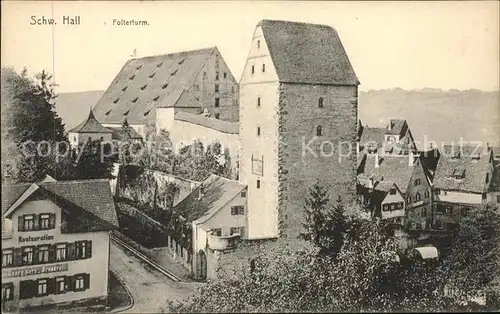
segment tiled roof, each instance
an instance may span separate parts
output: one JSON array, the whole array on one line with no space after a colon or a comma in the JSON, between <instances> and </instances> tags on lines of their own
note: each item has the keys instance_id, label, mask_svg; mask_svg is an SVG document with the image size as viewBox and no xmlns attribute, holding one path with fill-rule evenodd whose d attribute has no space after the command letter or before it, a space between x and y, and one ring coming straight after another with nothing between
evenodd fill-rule
<instances>
[{"instance_id":1,"label":"tiled roof","mask_svg":"<svg viewBox=\"0 0 500 314\"><path fill-rule=\"evenodd\" d=\"M70 211L67 216L69 220L74 220L70 227L74 229L68 232L79 232L103 230L109 230L118 227L118 222L117 215L109 184L109 180L103 179L97 179L95 180L67 181L45 182L37 183L40 192L44 194L48 198L56 202L62 202L67 205L62 208ZM30 183L23 183L14 185L2 186L2 213L3 215L32 184Z\"/></svg>"},{"instance_id":2,"label":"tiled roof","mask_svg":"<svg viewBox=\"0 0 500 314\"><path fill-rule=\"evenodd\" d=\"M244 189L247 187L236 181L227 179L216 175L211 175L189 195L183 200L175 206L174 211L186 219L190 222L196 220L204 220L208 218L229 202L232 199ZM200 199L200 188L203 188L203 195Z\"/></svg>"},{"instance_id":3,"label":"tiled roof","mask_svg":"<svg viewBox=\"0 0 500 314\"><path fill-rule=\"evenodd\" d=\"M82 122L78 125L71 129L69 132L78 133L111 133L111 131L100 124L95 117L92 110L91 110L87 118Z\"/></svg>"},{"instance_id":4,"label":"tiled roof","mask_svg":"<svg viewBox=\"0 0 500 314\"><path fill-rule=\"evenodd\" d=\"M358 80L346 52L336 31L330 26L287 21L269 20L259 21L276 70L280 82L316 84L345 85L359 85Z\"/></svg>"},{"instance_id":5,"label":"tiled roof","mask_svg":"<svg viewBox=\"0 0 500 314\"><path fill-rule=\"evenodd\" d=\"M360 145L362 146L366 146L366 144L370 142L373 144L373 143L377 143L377 147L381 147L384 141L384 137L386 130L385 128L363 127L363 128L360 139Z\"/></svg>"},{"instance_id":6,"label":"tiled roof","mask_svg":"<svg viewBox=\"0 0 500 314\"><path fill-rule=\"evenodd\" d=\"M373 172L375 181L390 181L395 183L398 187L402 193L406 193L407 188L414 171L414 167L421 164L415 162L413 166L409 166L409 156L386 156L381 159L379 168L374 168Z\"/></svg>"},{"instance_id":7,"label":"tiled roof","mask_svg":"<svg viewBox=\"0 0 500 314\"><path fill-rule=\"evenodd\" d=\"M156 117L156 106L171 106L173 97L169 95L173 92L177 93L190 87L194 80L209 58L218 48L212 47L198 50L179 52L170 54L133 59L127 61L95 107L95 112L98 119L103 123L117 124L122 122L125 116L130 124L142 124L155 121Z\"/></svg>"},{"instance_id":8,"label":"tiled roof","mask_svg":"<svg viewBox=\"0 0 500 314\"><path fill-rule=\"evenodd\" d=\"M390 181L384 181L386 180L378 182L374 187L374 190L382 192L387 192L394 187L394 182Z\"/></svg>"},{"instance_id":9,"label":"tiled roof","mask_svg":"<svg viewBox=\"0 0 500 314\"><path fill-rule=\"evenodd\" d=\"M199 108L201 113L202 104L198 101L186 90L181 89L172 92L165 97L161 104L158 105L157 108L166 108L170 107L185 108Z\"/></svg>"},{"instance_id":10,"label":"tiled roof","mask_svg":"<svg viewBox=\"0 0 500 314\"><path fill-rule=\"evenodd\" d=\"M139 139L142 139L142 136L134 129L135 128L129 127L124 135L124 130L120 127L108 127L108 129L112 131L112 139L115 140Z\"/></svg>"},{"instance_id":11,"label":"tiled roof","mask_svg":"<svg viewBox=\"0 0 500 314\"><path fill-rule=\"evenodd\" d=\"M408 127L406 120L398 119L390 119L389 123L391 127L390 129L388 128L387 127L386 134L394 135L398 135L402 136L406 131Z\"/></svg>"},{"instance_id":12,"label":"tiled roof","mask_svg":"<svg viewBox=\"0 0 500 314\"><path fill-rule=\"evenodd\" d=\"M195 124L216 130L220 132L232 134L239 134L239 122L229 122L213 118L207 117L203 115L198 115L186 112L180 111L175 113L174 119L176 120L183 121Z\"/></svg>"},{"instance_id":13,"label":"tiled roof","mask_svg":"<svg viewBox=\"0 0 500 314\"><path fill-rule=\"evenodd\" d=\"M473 146L464 146L461 148L458 146L445 146L440 152L441 154L437 166L433 184L435 188L450 190L479 193L485 192L485 181L489 166L489 160L491 151L482 148L478 149ZM451 176L455 172L465 172L465 177L461 179L457 179ZM455 158L460 151L459 158ZM473 155L480 158L476 160Z\"/></svg>"}]
</instances>

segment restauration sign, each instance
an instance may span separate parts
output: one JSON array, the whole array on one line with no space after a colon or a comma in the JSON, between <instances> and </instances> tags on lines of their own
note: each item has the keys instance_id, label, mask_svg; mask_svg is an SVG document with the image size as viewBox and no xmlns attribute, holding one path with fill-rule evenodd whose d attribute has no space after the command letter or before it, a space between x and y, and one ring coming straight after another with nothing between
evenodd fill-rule
<instances>
[{"instance_id":1,"label":"restauration sign","mask_svg":"<svg viewBox=\"0 0 500 314\"><path fill-rule=\"evenodd\" d=\"M68 263L63 264L52 265L33 267L21 269L2 270L2 278L22 277L41 274L48 273L68 271L69 267Z\"/></svg>"}]
</instances>

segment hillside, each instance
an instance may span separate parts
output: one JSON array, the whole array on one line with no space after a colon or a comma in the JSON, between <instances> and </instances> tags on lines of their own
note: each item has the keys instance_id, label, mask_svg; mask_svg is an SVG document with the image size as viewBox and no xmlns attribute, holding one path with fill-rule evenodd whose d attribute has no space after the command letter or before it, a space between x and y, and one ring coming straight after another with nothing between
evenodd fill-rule
<instances>
[{"instance_id":1,"label":"hillside","mask_svg":"<svg viewBox=\"0 0 500 314\"><path fill-rule=\"evenodd\" d=\"M488 142L492 145L499 146L500 122L500 92L487 92L474 90L460 91L456 90L448 91L429 89L414 91L404 91L400 89L392 90L384 90L363 92L359 92L359 115L364 125L375 126L384 126L389 118L403 118L407 120L416 141L423 142L426 135L428 139L436 141L439 147L441 141L448 143L452 141L458 142L461 136L466 141L479 141Z\"/></svg>"},{"instance_id":2,"label":"hillside","mask_svg":"<svg viewBox=\"0 0 500 314\"><path fill-rule=\"evenodd\" d=\"M448 143L452 141L457 141L462 137L468 141L484 141L496 146L500 146L500 93L474 90L460 91L456 90L446 91L438 89L425 89L414 91L407 91L398 88L390 90L359 92L359 115L364 125L375 126L384 126L389 118L402 118L407 119L416 141L423 142L425 134L429 140L435 140L439 146L441 141ZM76 125L84 119L88 113L90 106L94 106L105 91L85 91L87 92L66 93L60 94L56 103L56 109L66 125L66 131Z\"/></svg>"},{"instance_id":3,"label":"hillside","mask_svg":"<svg viewBox=\"0 0 500 314\"><path fill-rule=\"evenodd\" d=\"M104 93L104 91L87 91L83 92L62 93L56 98L55 107L56 111L62 119L65 126L66 131L77 125L87 117L91 106L93 107Z\"/></svg>"}]
</instances>

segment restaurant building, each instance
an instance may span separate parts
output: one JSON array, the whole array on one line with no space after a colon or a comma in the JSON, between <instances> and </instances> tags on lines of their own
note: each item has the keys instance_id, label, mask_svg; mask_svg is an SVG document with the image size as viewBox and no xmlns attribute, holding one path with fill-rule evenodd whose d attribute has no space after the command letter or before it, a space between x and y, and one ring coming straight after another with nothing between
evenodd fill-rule
<instances>
[{"instance_id":1,"label":"restaurant building","mask_svg":"<svg viewBox=\"0 0 500 314\"><path fill-rule=\"evenodd\" d=\"M106 304L108 295L108 284L110 231L118 227L117 216L108 180L87 180L83 181L51 181L2 186L2 311L14 311L18 309L53 304L67 305L88 304Z\"/></svg>"}]
</instances>

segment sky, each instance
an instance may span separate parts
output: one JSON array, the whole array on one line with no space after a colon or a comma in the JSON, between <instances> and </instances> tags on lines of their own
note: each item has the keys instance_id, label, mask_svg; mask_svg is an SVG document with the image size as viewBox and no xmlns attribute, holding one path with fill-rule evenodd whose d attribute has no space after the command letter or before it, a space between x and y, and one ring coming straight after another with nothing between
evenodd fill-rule
<instances>
[{"instance_id":1,"label":"sky","mask_svg":"<svg viewBox=\"0 0 500 314\"><path fill-rule=\"evenodd\" d=\"M359 89L364 90L398 87L405 89L429 88L500 90L499 1L443 2L387 2L367 1L363 2L293 1L221 1L187 2L171 1L58 2L2 1L1 20L1 64L20 70L25 66L31 76L45 68L53 74L58 93L106 89L135 49L138 57L217 46L234 75L239 81L255 26L262 19L278 19L330 25L337 30L361 84ZM147 26L113 26L113 19L132 19L149 21ZM31 16L54 18L57 25L30 25ZM62 25L62 17L80 15L81 25Z\"/></svg>"}]
</instances>

